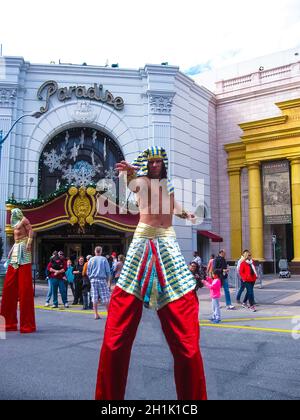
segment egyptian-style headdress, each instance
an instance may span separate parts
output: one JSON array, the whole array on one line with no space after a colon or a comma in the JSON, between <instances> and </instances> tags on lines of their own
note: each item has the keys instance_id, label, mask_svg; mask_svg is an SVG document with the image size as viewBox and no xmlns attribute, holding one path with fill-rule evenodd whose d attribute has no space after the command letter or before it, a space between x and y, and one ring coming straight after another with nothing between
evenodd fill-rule
<instances>
[{"instance_id":1,"label":"egyptian-style headdress","mask_svg":"<svg viewBox=\"0 0 300 420\"><path fill-rule=\"evenodd\" d=\"M11 213L11 227L14 228L21 222L24 217L23 212L18 208L14 208Z\"/></svg>"},{"instance_id":2,"label":"egyptian-style headdress","mask_svg":"<svg viewBox=\"0 0 300 420\"><path fill-rule=\"evenodd\" d=\"M139 177L148 175L148 161L154 159L162 159L164 163L167 174L168 172L168 159L167 154L164 148L159 146L154 146L148 148L138 155L138 157L131 163L136 169L136 176ZM174 193L174 188L170 179L168 177L167 182L167 186L169 194Z\"/></svg>"}]
</instances>

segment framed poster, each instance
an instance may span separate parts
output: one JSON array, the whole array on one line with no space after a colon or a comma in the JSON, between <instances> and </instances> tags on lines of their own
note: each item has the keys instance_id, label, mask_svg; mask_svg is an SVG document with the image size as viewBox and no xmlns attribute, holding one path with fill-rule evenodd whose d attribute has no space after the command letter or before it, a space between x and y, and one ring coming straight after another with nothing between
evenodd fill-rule
<instances>
[{"instance_id":1,"label":"framed poster","mask_svg":"<svg viewBox=\"0 0 300 420\"><path fill-rule=\"evenodd\" d=\"M264 216L265 224L292 224L291 196L290 181L290 168L288 160L278 161L263 163L262 167L263 185Z\"/></svg>"}]
</instances>

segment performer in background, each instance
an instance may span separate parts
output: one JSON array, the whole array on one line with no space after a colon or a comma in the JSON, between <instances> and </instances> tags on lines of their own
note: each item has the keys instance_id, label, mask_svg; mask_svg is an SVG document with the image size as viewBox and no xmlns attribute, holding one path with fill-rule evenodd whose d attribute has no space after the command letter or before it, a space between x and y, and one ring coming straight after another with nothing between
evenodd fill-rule
<instances>
[{"instance_id":1,"label":"performer in background","mask_svg":"<svg viewBox=\"0 0 300 420\"><path fill-rule=\"evenodd\" d=\"M160 147L153 147L144 151L131 165L123 160L116 168L123 175L127 172L130 182L129 188L136 193L140 212L140 220L126 258L124 266L111 298L99 365L96 389L96 400L124 400L129 364L132 346L141 317L143 306L156 309L166 338L174 358L175 379L178 400L207 400L204 370L199 345L200 332L198 315L199 305L195 290L197 281L189 270L181 253L172 224L173 213L191 221L195 220L195 216L183 210L174 198L174 189L167 177L168 161L165 150Z\"/></svg>"},{"instance_id":2,"label":"performer in background","mask_svg":"<svg viewBox=\"0 0 300 420\"><path fill-rule=\"evenodd\" d=\"M11 211L11 225L14 230L14 244L9 255L9 265L4 284L1 307L1 316L5 317L6 327L6 331L17 331L18 327L17 310L18 299L20 303L20 333L32 333L36 331L32 277L32 266L31 268L32 257L31 250L33 238L33 233L31 225L28 219L24 217L23 213L20 209L16 208Z\"/></svg>"}]
</instances>

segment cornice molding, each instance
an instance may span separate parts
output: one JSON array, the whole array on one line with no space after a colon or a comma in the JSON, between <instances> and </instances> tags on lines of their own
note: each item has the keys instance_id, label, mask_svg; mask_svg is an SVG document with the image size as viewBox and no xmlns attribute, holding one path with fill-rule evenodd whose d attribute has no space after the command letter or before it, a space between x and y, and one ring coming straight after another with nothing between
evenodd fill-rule
<instances>
[{"instance_id":1,"label":"cornice molding","mask_svg":"<svg viewBox=\"0 0 300 420\"><path fill-rule=\"evenodd\" d=\"M238 124L240 128L244 131L247 131L262 128L278 125L281 125L286 123L288 119L288 116L284 115L285 116L281 116L269 118L266 119L253 121L244 123Z\"/></svg>"},{"instance_id":2,"label":"cornice molding","mask_svg":"<svg viewBox=\"0 0 300 420\"><path fill-rule=\"evenodd\" d=\"M299 108L300 106L300 98L295 99L291 100L275 103L275 104L279 109L284 110L288 109Z\"/></svg>"}]
</instances>

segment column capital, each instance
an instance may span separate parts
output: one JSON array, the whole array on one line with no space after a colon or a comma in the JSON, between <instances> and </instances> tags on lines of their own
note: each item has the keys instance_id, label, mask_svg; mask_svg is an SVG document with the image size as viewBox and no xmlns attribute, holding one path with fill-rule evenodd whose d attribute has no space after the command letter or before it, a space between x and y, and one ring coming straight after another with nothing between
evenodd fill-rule
<instances>
[{"instance_id":1,"label":"column capital","mask_svg":"<svg viewBox=\"0 0 300 420\"><path fill-rule=\"evenodd\" d=\"M227 171L229 176L232 175L241 175L241 168L228 168Z\"/></svg>"},{"instance_id":2,"label":"column capital","mask_svg":"<svg viewBox=\"0 0 300 420\"><path fill-rule=\"evenodd\" d=\"M247 163L247 166L248 170L256 169L260 169L261 167L261 162L259 161L255 161L257 162L253 162Z\"/></svg>"},{"instance_id":3,"label":"column capital","mask_svg":"<svg viewBox=\"0 0 300 420\"><path fill-rule=\"evenodd\" d=\"M295 165L300 164L300 156L296 156L298 157L291 157L287 159L289 160L291 165Z\"/></svg>"}]
</instances>

